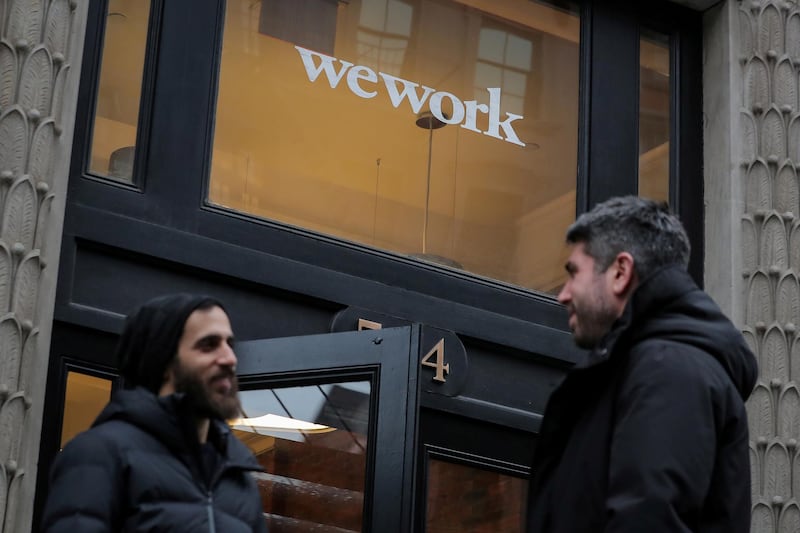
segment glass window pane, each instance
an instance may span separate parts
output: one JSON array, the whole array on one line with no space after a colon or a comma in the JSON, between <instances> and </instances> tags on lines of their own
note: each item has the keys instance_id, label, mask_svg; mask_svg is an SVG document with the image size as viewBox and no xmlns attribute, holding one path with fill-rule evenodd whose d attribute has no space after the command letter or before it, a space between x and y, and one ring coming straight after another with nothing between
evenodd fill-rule
<instances>
[{"instance_id":1,"label":"glass window pane","mask_svg":"<svg viewBox=\"0 0 800 533\"><path fill-rule=\"evenodd\" d=\"M501 85L503 77L503 70L502 68L489 63L478 62L475 66L475 84L477 87L481 87L480 92L476 95L488 102L485 92L485 87Z\"/></svg>"},{"instance_id":2,"label":"glass window pane","mask_svg":"<svg viewBox=\"0 0 800 533\"><path fill-rule=\"evenodd\" d=\"M387 31L395 34L407 36L411 34L411 26L412 22L413 8L405 2L396 0L391 0L388 6L389 10L387 24Z\"/></svg>"},{"instance_id":3,"label":"glass window pane","mask_svg":"<svg viewBox=\"0 0 800 533\"><path fill-rule=\"evenodd\" d=\"M508 66L514 67L524 71L530 70L532 53L532 41L518 37L512 34L508 38L508 43L506 49L506 57L505 61Z\"/></svg>"},{"instance_id":4,"label":"glass window pane","mask_svg":"<svg viewBox=\"0 0 800 533\"><path fill-rule=\"evenodd\" d=\"M478 56L481 59L502 63L503 54L505 46L506 35L502 32L491 28L482 28L479 39Z\"/></svg>"},{"instance_id":5,"label":"glass window pane","mask_svg":"<svg viewBox=\"0 0 800 533\"><path fill-rule=\"evenodd\" d=\"M385 22L387 6L387 0L380 0L382 1L365 2L365 4L359 13L360 17L359 21L362 26L373 29L383 29Z\"/></svg>"},{"instance_id":6,"label":"glass window pane","mask_svg":"<svg viewBox=\"0 0 800 533\"><path fill-rule=\"evenodd\" d=\"M301 531L362 531L364 492L366 483L370 394L371 388L368 381L244 391L240 393L245 418L231 422L235 434L251 449L267 472L255 474L261 495L269 530L274 533Z\"/></svg>"},{"instance_id":7,"label":"glass window pane","mask_svg":"<svg viewBox=\"0 0 800 533\"><path fill-rule=\"evenodd\" d=\"M60 446L62 447L77 434L89 428L110 399L112 384L111 380L93 376L69 370L67 374L66 389Z\"/></svg>"},{"instance_id":8,"label":"glass window pane","mask_svg":"<svg viewBox=\"0 0 800 533\"><path fill-rule=\"evenodd\" d=\"M524 97L527 80L527 76L523 73L510 70L506 70L504 73L504 83L503 87L511 94Z\"/></svg>"},{"instance_id":9,"label":"glass window pane","mask_svg":"<svg viewBox=\"0 0 800 533\"><path fill-rule=\"evenodd\" d=\"M639 128L639 196L665 201L669 201L669 186L670 164L669 150L670 136L670 57L669 36L651 31L643 31L640 41L640 95Z\"/></svg>"},{"instance_id":10,"label":"glass window pane","mask_svg":"<svg viewBox=\"0 0 800 533\"><path fill-rule=\"evenodd\" d=\"M335 16L317 17L329 1L231 0L227 3L209 195L212 204L540 291L555 291L563 280L563 232L575 216L580 22L577 9L564 2L465 0L367 0L337 3ZM291 17L255 27L250 19L264 17L265 10L278 2ZM332 35L332 47L324 49L303 44L308 33ZM257 54L248 53L241 43L258 40ZM273 18L282 11L270 8Z\"/></svg>"},{"instance_id":11,"label":"glass window pane","mask_svg":"<svg viewBox=\"0 0 800 533\"><path fill-rule=\"evenodd\" d=\"M494 533L501 532L506 533L523 532L526 507L527 483L524 479L463 465L432 459L428 463L426 533Z\"/></svg>"},{"instance_id":12,"label":"glass window pane","mask_svg":"<svg viewBox=\"0 0 800 533\"><path fill-rule=\"evenodd\" d=\"M93 174L127 182L132 182L134 156L143 70L150 5L150 1L134 0L109 0L94 121L89 171Z\"/></svg>"}]
</instances>

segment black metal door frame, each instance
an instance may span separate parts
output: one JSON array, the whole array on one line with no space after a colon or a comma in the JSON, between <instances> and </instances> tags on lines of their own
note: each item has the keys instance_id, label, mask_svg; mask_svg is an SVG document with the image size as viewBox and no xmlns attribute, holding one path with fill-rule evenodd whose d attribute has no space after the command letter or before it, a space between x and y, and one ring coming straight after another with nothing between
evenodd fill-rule
<instances>
[{"instance_id":1,"label":"black metal door frame","mask_svg":"<svg viewBox=\"0 0 800 533\"><path fill-rule=\"evenodd\" d=\"M413 466L417 424L419 325L396 328L247 341L236 344L241 390L314 383L316 379L338 377L351 379L356 375L371 382L373 392L369 428L369 442L367 460L367 483L365 488L364 531L380 532L391 531L409 531L413 509L412 493L414 472Z\"/></svg>"}]
</instances>

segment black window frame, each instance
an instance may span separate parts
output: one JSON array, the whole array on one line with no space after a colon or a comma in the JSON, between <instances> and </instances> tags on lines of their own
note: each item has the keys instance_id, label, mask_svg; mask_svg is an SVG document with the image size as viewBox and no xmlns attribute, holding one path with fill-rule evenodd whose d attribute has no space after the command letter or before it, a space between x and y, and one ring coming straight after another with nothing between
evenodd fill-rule
<instances>
[{"instance_id":1,"label":"black window frame","mask_svg":"<svg viewBox=\"0 0 800 533\"><path fill-rule=\"evenodd\" d=\"M70 305L68 273L74 261L75 239L81 238L215 272L360 307L379 308L402 317L412 308L416 319L468 335L493 340L510 339L513 347L524 349L531 338L544 339L543 354L569 362L576 355L567 335L566 314L552 296L463 272L454 271L354 243L219 208L206 203L226 0L152 0L132 185L95 177L87 172L107 0L91 2L76 125L57 312L58 318L80 318L82 310ZM702 284L703 230L701 14L667 2L652 2L640 7L621 0L603 1L581 1L580 99L576 213L581 213L610 196L638 192L639 34L642 25L670 34L672 65L670 199L688 228L693 245L690 269L697 282ZM386 286L406 290L404 302L387 297ZM493 331L493 324L503 322L506 332ZM298 268L309 274L298 284ZM170 241L168 249L158 243Z\"/></svg>"},{"instance_id":2,"label":"black window frame","mask_svg":"<svg viewBox=\"0 0 800 533\"><path fill-rule=\"evenodd\" d=\"M47 487L52 464L60 447L67 388L67 379L71 371L108 380L112 382L111 395L115 393L121 385L121 380L117 371L109 362L109 354L113 352L116 341L116 335L99 334L95 331L90 332L81 327L63 324L55 322L51 339L52 353L49 363L43 415L43 420L50 421L42 426L36 482L36 494L34 500L33 531L37 531L45 503L43 487ZM90 338L93 342L87 343Z\"/></svg>"}]
</instances>

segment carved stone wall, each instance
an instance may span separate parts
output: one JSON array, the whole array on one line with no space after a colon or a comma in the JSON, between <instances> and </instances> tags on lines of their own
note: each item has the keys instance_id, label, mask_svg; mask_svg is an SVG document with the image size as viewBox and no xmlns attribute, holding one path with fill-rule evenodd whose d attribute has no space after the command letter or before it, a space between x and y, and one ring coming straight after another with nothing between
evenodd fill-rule
<instances>
[{"instance_id":1,"label":"carved stone wall","mask_svg":"<svg viewBox=\"0 0 800 533\"><path fill-rule=\"evenodd\" d=\"M72 0L0 0L0 532L29 532L34 494L53 307L55 299L55 283L64 210L79 68L82 51L87 2Z\"/></svg>"},{"instance_id":2,"label":"carved stone wall","mask_svg":"<svg viewBox=\"0 0 800 533\"><path fill-rule=\"evenodd\" d=\"M759 359L760 378L747 407L751 432L751 459L753 508L752 532L800 532L800 458L798 444L800 437L800 285L800 187L797 180L800 167L800 7L797 2L777 1L745 1L736 6L738 19L736 40L741 80L738 121L740 146L733 151L742 163L737 173L743 182L744 213L741 220L742 264L744 299L744 335Z\"/></svg>"}]
</instances>

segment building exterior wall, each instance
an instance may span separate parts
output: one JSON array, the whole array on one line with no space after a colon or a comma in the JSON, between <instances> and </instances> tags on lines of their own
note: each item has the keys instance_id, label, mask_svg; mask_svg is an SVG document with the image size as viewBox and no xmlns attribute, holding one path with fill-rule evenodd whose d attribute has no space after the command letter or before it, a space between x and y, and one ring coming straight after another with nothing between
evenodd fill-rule
<instances>
[{"instance_id":1,"label":"building exterior wall","mask_svg":"<svg viewBox=\"0 0 800 533\"><path fill-rule=\"evenodd\" d=\"M747 409L750 417L754 532L800 531L800 464L797 443L800 438L800 393L795 382L800 374L800 282L800 189L797 172L800 161L800 110L798 76L800 61L800 7L796 2L726 0L705 13L704 107L705 127L706 288L740 326L760 360L761 378ZM63 220L79 73L88 2L69 0L0 0L0 355L0 524L3 532L23 531L30 518L33 500L61 230Z\"/></svg>"},{"instance_id":2,"label":"building exterior wall","mask_svg":"<svg viewBox=\"0 0 800 533\"><path fill-rule=\"evenodd\" d=\"M80 64L88 3L74 0L0 0L0 529L4 532L18 532L30 529L35 485L56 281L71 151Z\"/></svg>"},{"instance_id":3,"label":"building exterior wall","mask_svg":"<svg viewBox=\"0 0 800 533\"><path fill-rule=\"evenodd\" d=\"M800 436L800 394L796 383L800 377L800 338L796 329L800 321L800 195L797 172L800 161L800 103L798 99L798 72L800 68L800 7L797 2L739 1L728 0L705 13L704 103L705 127L706 284L709 291L739 326L759 360L760 378L747 407L751 431L750 440L753 509L752 528L753 533L800 531L800 462L797 445Z\"/></svg>"}]
</instances>

